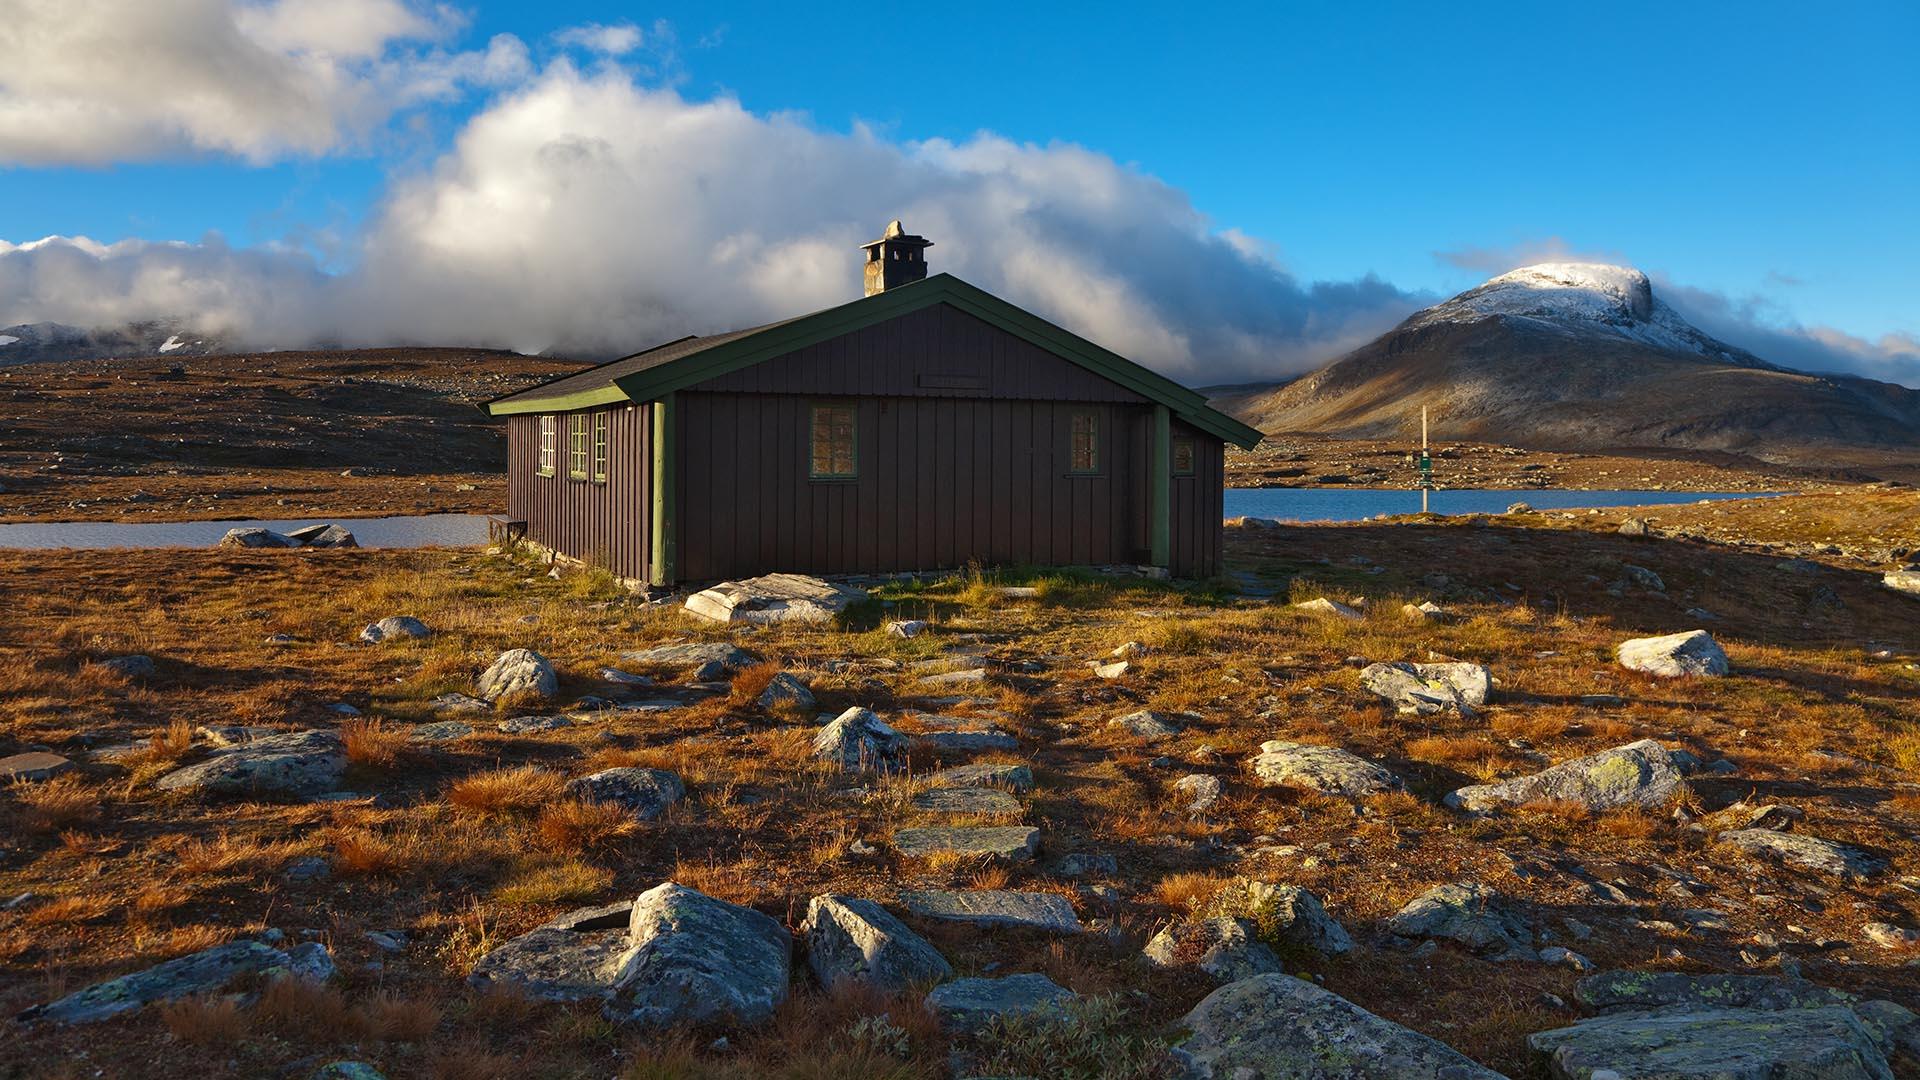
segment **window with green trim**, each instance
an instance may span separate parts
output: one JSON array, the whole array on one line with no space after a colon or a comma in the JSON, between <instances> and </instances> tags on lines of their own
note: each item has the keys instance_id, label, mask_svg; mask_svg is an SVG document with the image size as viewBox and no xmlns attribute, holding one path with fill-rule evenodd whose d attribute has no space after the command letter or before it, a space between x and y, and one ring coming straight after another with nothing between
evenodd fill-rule
<instances>
[{"instance_id":1,"label":"window with green trim","mask_svg":"<svg viewBox=\"0 0 1920 1080\"><path fill-rule=\"evenodd\" d=\"M569 478L576 480L585 480L589 478L590 439L589 418L586 414L573 413L568 415L569 453Z\"/></svg>"},{"instance_id":2,"label":"window with green trim","mask_svg":"<svg viewBox=\"0 0 1920 1080\"><path fill-rule=\"evenodd\" d=\"M1172 471L1173 475L1193 475L1195 471L1195 443L1192 437L1174 437L1171 444Z\"/></svg>"},{"instance_id":3,"label":"window with green trim","mask_svg":"<svg viewBox=\"0 0 1920 1080\"><path fill-rule=\"evenodd\" d=\"M810 409L810 479L851 479L857 475L857 453L856 406L849 404L815 404Z\"/></svg>"},{"instance_id":4,"label":"window with green trim","mask_svg":"<svg viewBox=\"0 0 1920 1080\"><path fill-rule=\"evenodd\" d=\"M592 482L603 484L609 480L609 414L604 411L593 413L592 432Z\"/></svg>"},{"instance_id":5,"label":"window with green trim","mask_svg":"<svg viewBox=\"0 0 1920 1080\"><path fill-rule=\"evenodd\" d=\"M1070 426L1069 471L1073 473L1097 473L1100 469L1099 438L1099 413L1091 410L1078 410L1071 414Z\"/></svg>"},{"instance_id":6,"label":"window with green trim","mask_svg":"<svg viewBox=\"0 0 1920 1080\"><path fill-rule=\"evenodd\" d=\"M552 415L540 415L538 420L537 475L544 477L552 477L556 474L557 438L557 426L556 417Z\"/></svg>"}]
</instances>

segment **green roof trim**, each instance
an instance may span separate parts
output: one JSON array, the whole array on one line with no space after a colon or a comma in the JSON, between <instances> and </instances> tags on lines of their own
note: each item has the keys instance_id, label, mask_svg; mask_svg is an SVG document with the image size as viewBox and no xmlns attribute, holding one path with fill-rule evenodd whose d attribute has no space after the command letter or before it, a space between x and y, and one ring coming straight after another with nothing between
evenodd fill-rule
<instances>
[{"instance_id":1,"label":"green roof trim","mask_svg":"<svg viewBox=\"0 0 1920 1080\"><path fill-rule=\"evenodd\" d=\"M624 401L644 402L777 357L932 305L946 303L1169 408L1178 419L1247 450L1258 444L1263 433L1207 406L1205 396L944 272L918 282L738 336L709 348L618 376L610 385L544 397L535 389L487 404L492 415L565 411Z\"/></svg>"}]
</instances>

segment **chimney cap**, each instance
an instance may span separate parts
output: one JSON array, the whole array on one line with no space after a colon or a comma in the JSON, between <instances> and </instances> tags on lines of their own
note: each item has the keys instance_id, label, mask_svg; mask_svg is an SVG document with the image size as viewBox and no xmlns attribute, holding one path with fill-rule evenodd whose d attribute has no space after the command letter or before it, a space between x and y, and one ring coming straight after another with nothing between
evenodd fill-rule
<instances>
[{"instance_id":1,"label":"chimney cap","mask_svg":"<svg viewBox=\"0 0 1920 1080\"><path fill-rule=\"evenodd\" d=\"M921 236L907 233L900 219L894 219L887 226L881 239L860 245L863 249L872 248L884 243L893 242L915 245L922 248L934 246L932 242Z\"/></svg>"}]
</instances>

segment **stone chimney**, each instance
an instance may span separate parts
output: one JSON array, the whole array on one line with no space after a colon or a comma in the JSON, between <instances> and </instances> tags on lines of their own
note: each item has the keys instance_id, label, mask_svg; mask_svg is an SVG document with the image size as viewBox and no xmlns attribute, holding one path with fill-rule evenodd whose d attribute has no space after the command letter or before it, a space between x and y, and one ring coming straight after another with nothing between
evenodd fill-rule
<instances>
[{"instance_id":1,"label":"stone chimney","mask_svg":"<svg viewBox=\"0 0 1920 1080\"><path fill-rule=\"evenodd\" d=\"M882 238L861 246L866 255L864 270L865 295L870 297L899 286L923 280L927 273L924 250L933 243L920 236L907 234L897 218L889 224Z\"/></svg>"}]
</instances>

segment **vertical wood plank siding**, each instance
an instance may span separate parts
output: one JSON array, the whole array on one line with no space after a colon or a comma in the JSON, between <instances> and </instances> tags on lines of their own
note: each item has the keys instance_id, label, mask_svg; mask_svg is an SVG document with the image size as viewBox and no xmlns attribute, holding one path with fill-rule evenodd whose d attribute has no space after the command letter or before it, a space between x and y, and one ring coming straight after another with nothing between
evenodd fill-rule
<instances>
[{"instance_id":1,"label":"vertical wood plank siding","mask_svg":"<svg viewBox=\"0 0 1920 1080\"><path fill-rule=\"evenodd\" d=\"M568 478L565 439L567 421L564 413L557 422L561 439L555 476L537 476L538 415L522 415L509 418L508 511L510 518L527 522L528 539L569 556L605 568L622 577L644 580L649 570L651 497L651 409L635 406L609 407L609 476L605 485Z\"/></svg>"},{"instance_id":2,"label":"vertical wood plank siding","mask_svg":"<svg viewBox=\"0 0 1920 1080\"><path fill-rule=\"evenodd\" d=\"M679 393L676 468L679 500L678 579L699 582L778 571L837 573L946 569L967 565L1143 563L1149 559L1152 403L1142 396L954 308L939 304L700 383ZM535 476L538 416L515 416L510 424L509 511L537 542L636 580L648 577L651 509L650 408L630 406L611 409L611 479L604 487L567 479L564 454L556 477ZM1224 444L1176 420L1172 434L1194 439L1195 471L1171 480L1170 570L1181 577L1207 577L1220 570ZM809 408L820 401L852 403L857 409L857 475L851 479L809 479ZM1072 413L1090 408L1100 413L1100 470L1091 476L1068 473Z\"/></svg>"}]
</instances>

